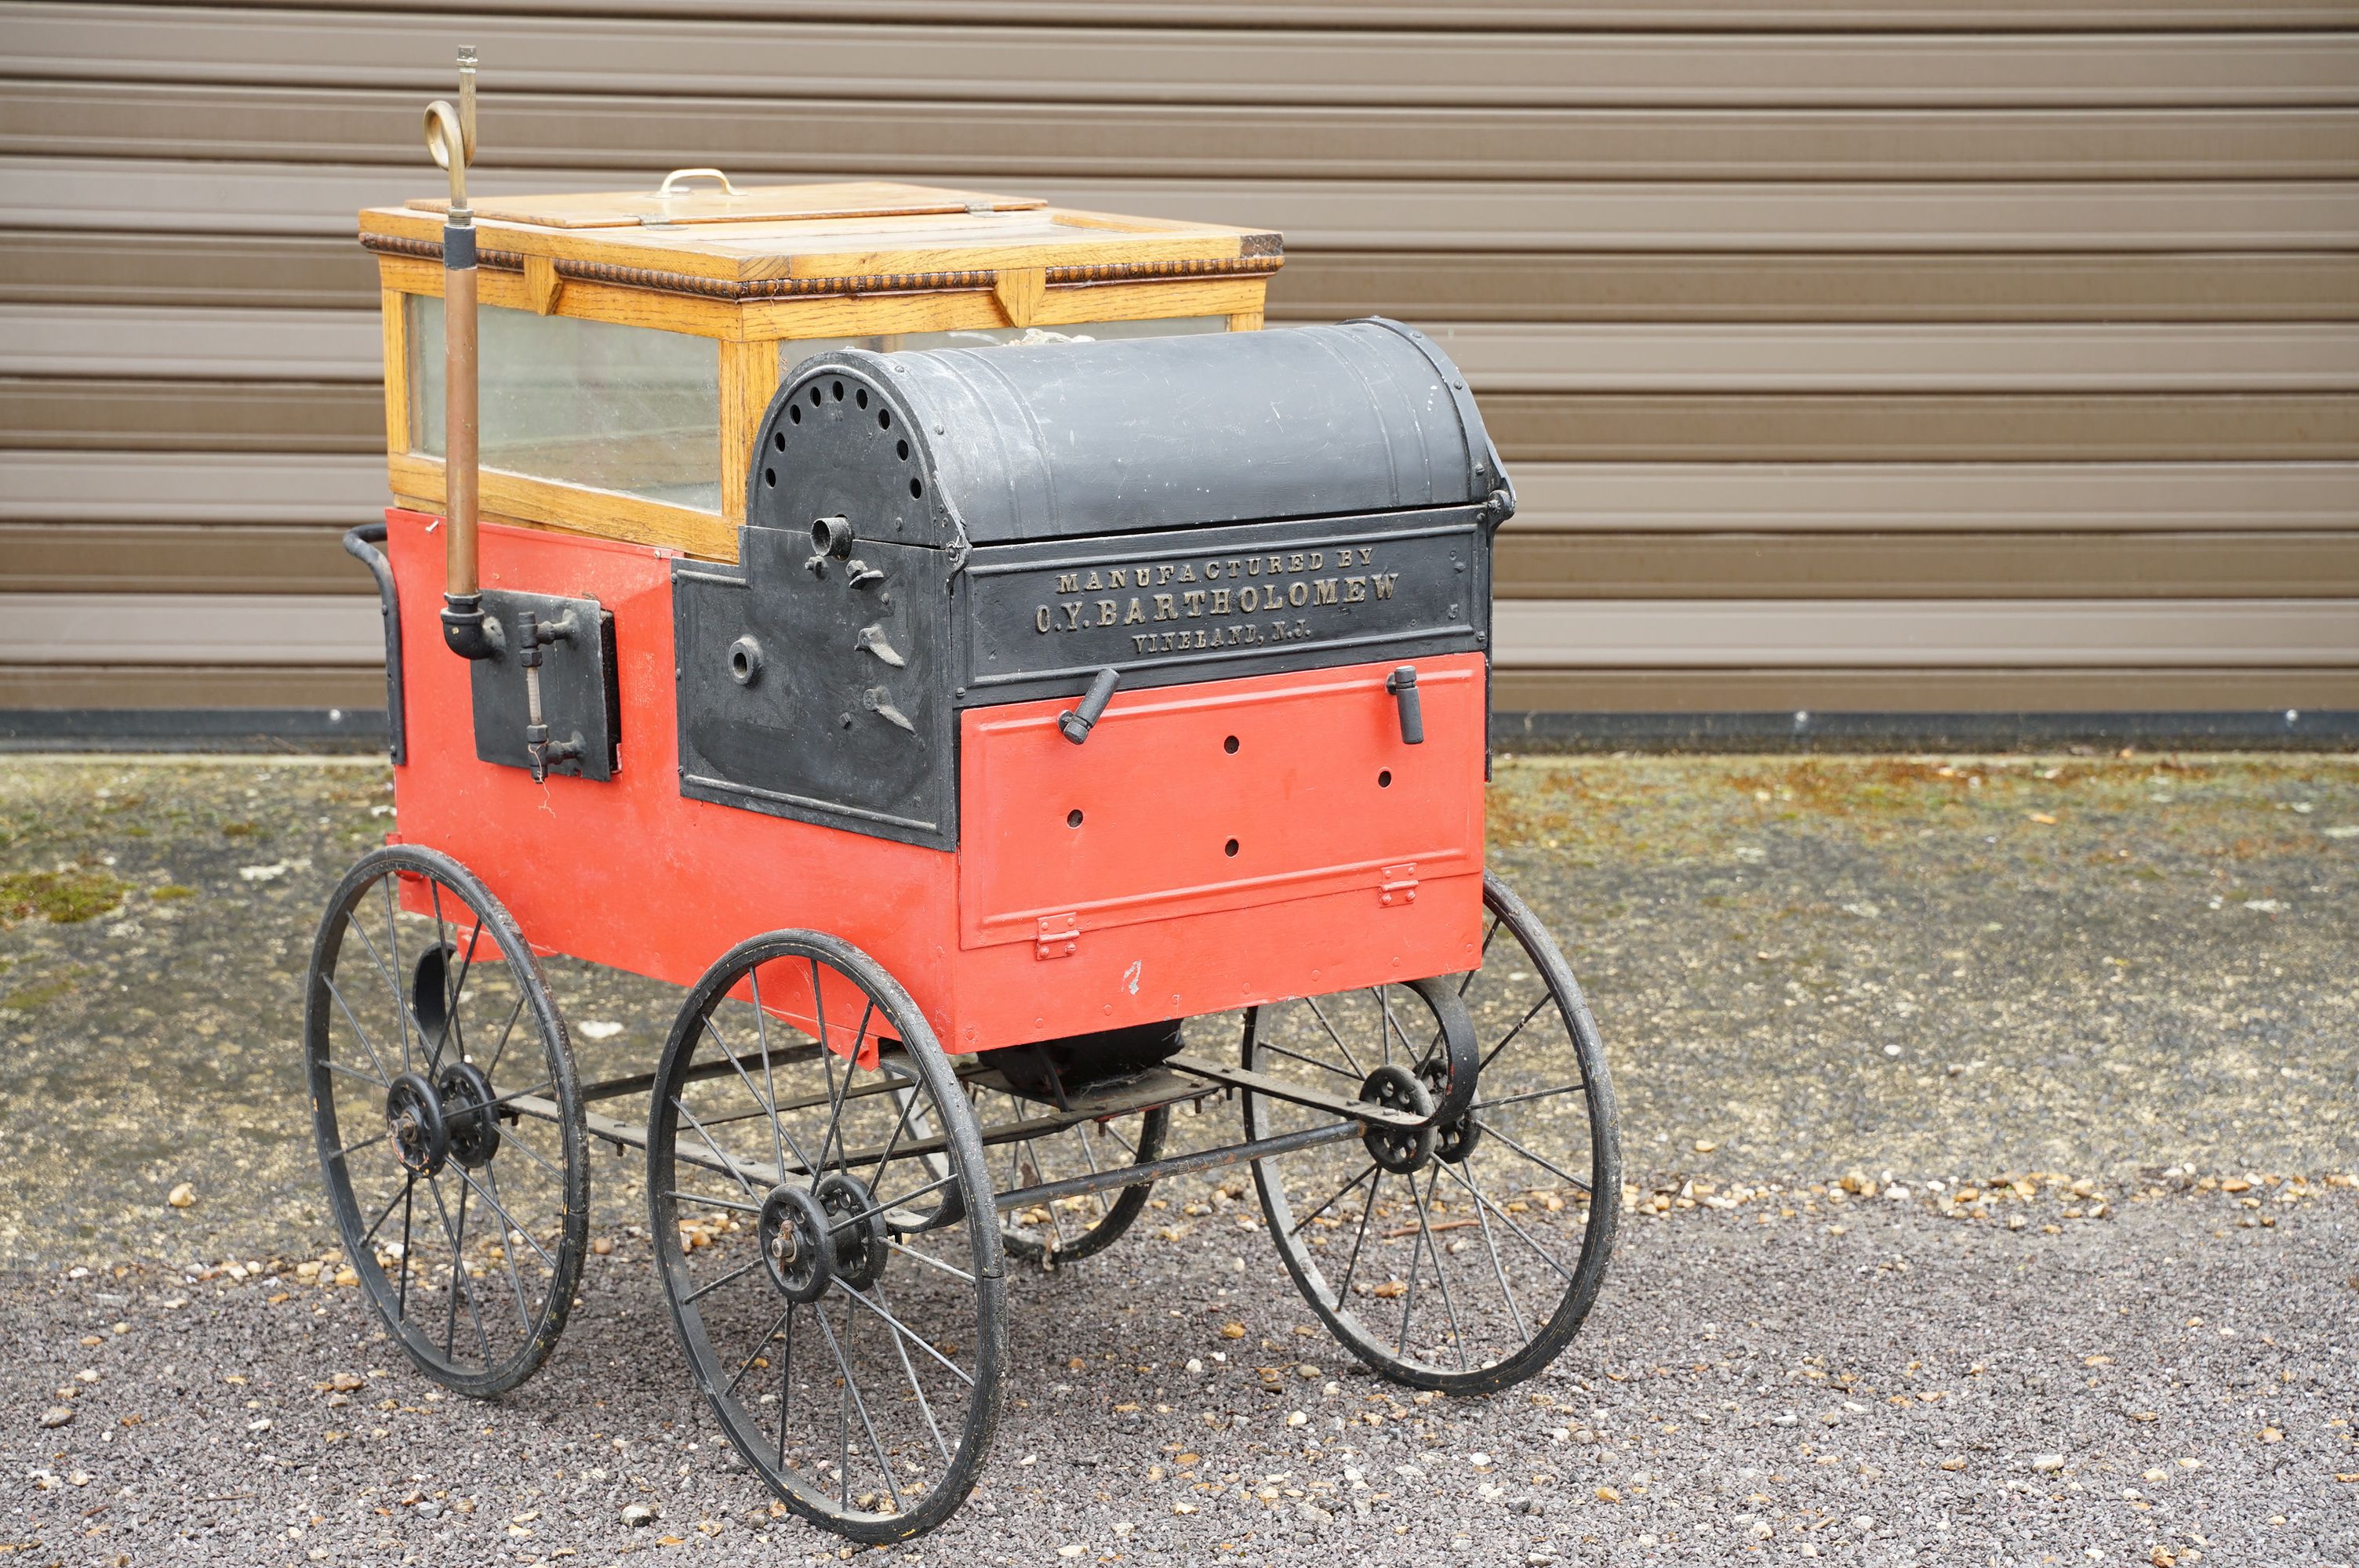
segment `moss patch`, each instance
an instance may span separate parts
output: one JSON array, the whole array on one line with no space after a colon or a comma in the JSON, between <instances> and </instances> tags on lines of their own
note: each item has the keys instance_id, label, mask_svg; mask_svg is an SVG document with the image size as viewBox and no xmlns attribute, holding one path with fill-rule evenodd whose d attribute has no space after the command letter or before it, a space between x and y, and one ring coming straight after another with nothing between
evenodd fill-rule
<instances>
[{"instance_id":1,"label":"moss patch","mask_svg":"<svg viewBox=\"0 0 2359 1568\"><path fill-rule=\"evenodd\" d=\"M128 891L128 884L104 869L76 866L59 871L0 872L0 919L14 921L38 914L56 924L73 924L92 919L116 907Z\"/></svg>"}]
</instances>

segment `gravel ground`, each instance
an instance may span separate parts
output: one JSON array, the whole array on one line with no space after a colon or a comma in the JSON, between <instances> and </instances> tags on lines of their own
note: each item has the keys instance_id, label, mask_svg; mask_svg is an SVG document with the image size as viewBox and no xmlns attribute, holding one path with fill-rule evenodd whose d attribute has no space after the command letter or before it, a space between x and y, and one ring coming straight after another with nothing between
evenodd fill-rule
<instances>
[{"instance_id":1,"label":"gravel ground","mask_svg":"<svg viewBox=\"0 0 2359 1568\"><path fill-rule=\"evenodd\" d=\"M1013 1285L1015 1394L982 1489L949 1527L889 1556L920 1563L1683 1561L1741 1551L1864 1562L2354 1563L2358 1553L2359 1352L2359 769L2343 758L1983 760L1607 759L1506 763L1491 799L1495 858L1552 923L1593 991L1623 1097L1631 1181L1622 1249L1591 1325L1547 1377L1488 1400L1414 1400L1345 1366L1286 1284L1262 1238L1217 1217L1175 1242L1141 1229L1106 1256ZM793 1562L838 1555L834 1540L770 1513L690 1391L639 1236L644 1199L625 1161L596 1165L597 1257L566 1340L538 1379L493 1405L435 1397L318 1261L329 1251L294 1057L299 968L325 888L387 824L384 769L375 763L63 762L0 762L0 1553L10 1563ZM590 1073L650 1058L675 992L563 964L552 975L570 1017L621 1026L585 1052ZM1314 1367L1272 1392L1249 1361ZM1161 1194L1223 1204L1210 1180Z\"/></svg>"}]
</instances>

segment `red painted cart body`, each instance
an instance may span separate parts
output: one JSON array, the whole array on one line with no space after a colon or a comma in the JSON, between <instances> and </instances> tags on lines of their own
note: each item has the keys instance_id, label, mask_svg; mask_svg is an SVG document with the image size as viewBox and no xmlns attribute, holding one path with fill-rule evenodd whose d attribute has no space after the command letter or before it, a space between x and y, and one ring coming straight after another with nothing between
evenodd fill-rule
<instances>
[{"instance_id":1,"label":"red painted cart body","mask_svg":"<svg viewBox=\"0 0 2359 1568\"><path fill-rule=\"evenodd\" d=\"M473 869L507 905L537 948L688 985L732 945L763 931L797 926L837 934L874 956L908 989L949 1051L976 1051L1475 968L1482 933L1484 659L1472 653L1419 661L1427 744L1404 745L1384 665L1349 665L1119 693L1084 747L1057 732L1058 700L967 709L961 717L961 845L944 851L688 798L679 789L670 550L486 524L480 546L483 587L596 599L614 616L620 698L619 767L609 782L529 773L477 760L466 664L440 649L444 555L436 518L396 508L386 514L407 661L407 761L394 769L399 840L437 848ZM810 998L769 997L772 1009L809 1027Z\"/></svg>"}]
</instances>

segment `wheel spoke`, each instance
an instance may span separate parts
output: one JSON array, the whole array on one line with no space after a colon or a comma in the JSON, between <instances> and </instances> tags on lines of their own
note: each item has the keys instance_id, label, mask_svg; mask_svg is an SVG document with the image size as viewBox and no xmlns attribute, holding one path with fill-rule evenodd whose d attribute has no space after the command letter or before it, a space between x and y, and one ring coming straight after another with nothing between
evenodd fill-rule
<instances>
[{"instance_id":1,"label":"wheel spoke","mask_svg":"<svg viewBox=\"0 0 2359 1568\"><path fill-rule=\"evenodd\" d=\"M1261 1050L1303 1063L1356 1084L1364 1075L1347 1071L1331 1064L1265 1041L1258 1043Z\"/></svg>"},{"instance_id":2,"label":"wheel spoke","mask_svg":"<svg viewBox=\"0 0 2359 1568\"><path fill-rule=\"evenodd\" d=\"M1302 1000L1326 1033L1343 1053L1347 1063L1351 1064L1353 1074L1364 1078L1366 1074L1349 1046L1319 1006L1316 998L1306 998Z\"/></svg>"},{"instance_id":3,"label":"wheel spoke","mask_svg":"<svg viewBox=\"0 0 2359 1568\"><path fill-rule=\"evenodd\" d=\"M1470 1123L1510 1148L1527 1160L1548 1171L1583 1194L1592 1194L1590 1183L1564 1171L1548 1160L1531 1151L1492 1123L1470 1117Z\"/></svg>"},{"instance_id":4,"label":"wheel spoke","mask_svg":"<svg viewBox=\"0 0 2359 1568\"><path fill-rule=\"evenodd\" d=\"M528 1308L521 1273L516 1265L513 1238L520 1236L554 1269L554 1262L532 1238L516 1224L490 1190L491 1172L486 1168L486 1183L480 1186L466 1173L463 1166L454 1164L446 1168L456 1172L467 1186L474 1189L502 1219L503 1227L499 1250L516 1298L522 1332L528 1339L531 1330L532 1315Z\"/></svg>"},{"instance_id":5,"label":"wheel spoke","mask_svg":"<svg viewBox=\"0 0 2359 1568\"><path fill-rule=\"evenodd\" d=\"M407 1296L410 1268L412 1204L413 1184L406 1184L402 1205L404 1219L402 1229L401 1252L398 1260L400 1267L397 1298L400 1317L407 1321Z\"/></svg>"},{"instance_id":6,"label":"wheel spoke","mask_svg":"<svg viewBox=\"0 0 2359 1568\"><path fill-rule=\"evenodd\" d=\"M463 1166L453 1164L444 1167L456 1173L465 1184L473 1189L499 1217L508 1231L522 1237L553 1271L556 1261L546 1249L516 1223L495 1195L495 1181L490 1169L486 1167L484 1184L479 1184L468 1173ZM503 1253L512 1250L504 1244Z\"/></svg>"},{"instance_id":7,"label":"wheel spoke","mask_svg":"<svg viewBox=\"0 0 2359 1568\"><path fill-rule=\"evenodd\" d=\"M397 1204L403 1202L408 1196L416 1178L415 1174L408 1174L402 1188L388 1200L377 1217L362 1236L362 1246L368 1246Z\"/></svg>"},{"instance_id":8,"label":"wheel spoke","mask_svg":"<svg viewBox=\"0 0 2359 1568\"><path fill-rule=\"evenodd\" d=\"M1438 1184L1441 1162L1436 1161L1425 1195L1419 1195L1413 1178L1408 1184L1419 1215L1420 1237L1436 1271L1437 1285L1441 1294L1460 1369L1465 1370L1464 1338L1455 1311L1440 1248L1433 1238L1428 1206L1432 1192Z\"/></svg>"},{"instance_id":9,"label":"wheel spoke","mask_svg":"<svg viewBox=\"0 0 2359 1568\"><path fill-rule=\"evenodd\" d=\"M389 1130L376 1133L344 1145L328 1155L327 1160L333 1162L345 1162L351 1153L386 1141L393 1135Z\"/></svg>"},{"instance_id":10,"label":"wheel spoke","mask_svg":"<svg viewBox=\"0 0 2359 1568\"><path fill-rule=\"evenodd\" d=\"M1549 1088L1531 1091L1494 1100L1478 1100L1468 1107L1468 1114L1526 1103L1585 1089L1588 1086L1582 1082L1578 1081Z\"/></svg>"},{"instance_id":11,"label":"wheel spoke","mask_svg":"<svg viewBox=\"0 0 2359 1568\"><path fill-rule=\"evenodd\" d=\"M898 1322L888 1317L888 1321L894 1321L897 1331L893 1342L896 1352L928 1428L946 1465L952 1462L951 1452L940 1431L902 1341L907 1332L899 1329ZM883 1294L881 1281L875 1286L880 1302Z\"/></svg>"},{"instance_id":12,"label":"wheel spoke","mask_svg":"<svg viewBox=\"0 0 2359 1568\"><path fill-rule=\"evenodd\" d=\"M401 970L397 918L398 877L397 873L380 882L385 889L391 969L386 978L404 1027L403 1040L405 1069L412 1065L409 1028L416 1021L411 1011L408 994L398 979ZM423 1032L419 1029L419 1050L424 1050Z\"/></svg>"},{"instance_id":13,"label":"wheel spoke","mask_svg":"<svg viewBox=\"0 0 2359 1568\"><path fill-rule=\"evenodd\" d=\"M563 1179L563 1173L538 1152L532 1149L527 1141L522 1138L516 1129L511 1128L502 1136L501 1148L513 1148L524 1154L537 1165L561 1183Z\"/></svg>"},{"instance_id":14,"label":"wheel spoke","mask_svg":"<svg viewBox=\"0 0 2359 1568\"><path fill-rule=\"evenodd\" d=\"M777 1454L777 1466L781 1472L785 1469L788 1409L791 1398L791 1366L794 1327L793 1303L789 1303L784 1320L782 1348L780 1361L780 1382Z\"/></svg>"},{"instance_id":15,"label":"wheel spoke","mask_svg":"<svg viewBox=\"0 0 2359 1568\"><path fill-rule=\"evenodd\" d=\"M918 1093L914 1089L896 1095L903 1103L893 1130L886 1141L875 1165L872 1168L867 1184L872 1191L881 1184L884 1173L903 1133L908 1126L910 1114L917 1103Z\"/></svg>"},{"instance_id":16,"label":"wheel spoke","mask_svg":"<svg viewBox=\"0 0 2359 1568\"><path fill-rule=\"evenodd\" d=\"M885 1244L887 1248L948 1273L971 1285L975 1282L975 1275L889 1237Z\"/></svg>"},{"instance_id":17,"label":"wheel spoke","mask_svg":"<svg viewBox=\"0 0 2359 1568\"><path fill-rule=\"evenodd\" d=\"M1543 1248L1507 1215L1486 1196L1477 1192L1452 1170L1452 1174L1477 1202L1495 1217L1512 1233L1524 1241L1543 1262L1569 1284L1572 1283L1572 1276Z\"/></svg>"},{"instance_id":18,"label":"wheel spoke","mask_svg":"<svg viewBox=\"0 0 2359 1568\"><path fill-rule=\"evenodd\" d=\"M667 1189L665 1195L671 1198L687 1201L734 1211L757 1215L763 1212L760 1205L745 1203L736 1200L712 1196L681 1190Z\"/></svg>"},{"instance_id":19,"label":"wheel spoke","mask_svg":"<svg viewBox=\"0 0 2359 1568\"><path fill-rule=\"evenodd\" d=\"M377 1081L388 1087L391 1076L370 1037L361 1025L337 987L332 975L323 971L321 977L336 1004L368 1052L381 1076ZM321 1058L332 1069L353 1071L350 1068L342 1068L332 1059Z\"/></svg>"},{"instance_id":20,"label":"wheel spoke","mask_svg":"<svg viewBox=\"0 0 2359 1568\"><path fill-rule=\"evenodd\" d=\"M973 1387L973 1379L922 1337L909 1329L896 1316L839 1276L830 1281L849 1297L883 1321L895 1333L910 1340L969 1387Z\"/></svg>"},{"instance_id":21,"label":"wheel spoke","mask_svg":"<svg viewBox=\"0 0 2359 1568\"><path fill-rule=\"evenodd\" d=\"M821 1139L820 1152L821 1163L824 1163L839 1124L842 1099L837 1083L832 1046L829 1037L824 1004L822 979L818 957L812 957L808 960L817 1027L817 1040L826 1076L831 1103L830 1119ZM821 1164L806 1164L814 1180L821 1174ZM843 1087L849 1087L851 1064L847 1061Z\"/></svg>"},{"instance_id":22,"label":"wheel spoke","mask_svg":"<svg viewBox=\"0 0 2359 1568\"><path fill-rule=\"evenodd\" d=\"M462 1187L457 1225L451 1236L454 1246L451 1268L452 1275L448 1292L444 1356L447 1360L455 1360L456 1314L460 1295L460 1280L463 1268L463 1240L466 1229L468 1199L472 1195ZM487 1337L484 1347L486 1367L490 1366L491 1357Z\"/></svg>"},{"instance_id":23,"label":"wheel spoke","mask_svg":"<svg viewBox=\"0 0 2359 1568\"><path fill-rule=\"evenodd\" d=\"M1372 1162L1341 1189L1294 1224L1288 1232L1288 1236L1294 1236L1355 1188L1379 1168Z\"/></svg>"},{"instance_id":24,"label":"wheel spoke","mask_svg":"<svg viewBox=\"0 0 2359 1568\"><path fill-rule=\"evenodd\" d=\"M1337 1292L1338 1305L1347 1305L1350 1284L1360 1259L1382 1184L1384 1173L1380 1172L1369 1186L1353 1250L1342 1283Z\"/></svg>"},{"instance_id":25,"label":"wheel spoke","mask_svg":"<svg viewBox=\"0 0 2359 1568\"><path fill-rule=\"evenodd\" d=\"M1384 1051L1384 1063L1388 1065L1391 1061L1393 1038L1397 1027L1383 987L1371 988L1371 995L1376 999L1380 1013L1380 1029ZM1400 1035L1404 1054L1408 1053L1408 1045L1406 1033L1401 1031Z\"/></svg>"},{"instance_id":26,"label":"wheel spoke","mask_svg":"<svg viewBox=\"0 0 2359 1568\"><path fill-rule=\"evenodd\" d=\"M332 1059L324 1059L321 1064L329 1072L339 1073L360 1079L382 1088L390 1088L389 1081Z\"/></svg>"},{"instance_id":27,"label":"wheel spoke","mask_svg":"<svg viewBox=\"0 0 2359 1568\"><path fill-rule=\"evenodd\" d=\"M471 927L469 941L456 977L451 982L445 1040L455 1046L458 1060L464 1062L467 1054L462 1013L462 1004L482 929L480 921L475 921Z\"/></svg>"},{"instance_id":28,"label":"wheel spoke","mask_svg":"<svg viewBox=\"0 0 2359 1568\"><path fill-rule=\"evenodd\" d=\"M482 1346L486 1369L490 1368L495 1361L472 1280L464 1266L464 1259L452 1228L449 1211L437 1184L429 1179L428 1184L442 1222L446 1237L451 1239L452 1249L452 1286L454 1292L463 1289L471 1317ZM446 1357L455 1361L455 1351L446 1348Z\"/></svg>"},{"instance_id":29,"label":"wheel spoke","mask_svg":"<svg viewBox=\"0 0 2359 1568\"><path fill-rule=\"evenodd\" d=\"M439 1065L443 1047L450 1040L453 1018L448 963L446 958L443 962L444 971L439 983L444 1008L442 1024L428 1058L426 1072L430 1079ZM440 897L441 887L439 881L429 881L429 886L436 926L434 952L439 954L450 946ZM421 1028L421 1051L426 1046Z\"/></svg>"},{"instance_id":30,"label":"wheel spoke","mask_svg":"<svg viewBox=\"0 0 2359 1568\"><path fill-rule=\"evenodd\" d=\"M1554 998L1552 993L1544 991L1541 997L1514 1027L1481 1060L1477 1070L1487 1070L1491 1063Z\"/></svg>"},{"instance_id":31,"label":"wheel spoke","mask_svg":"<svg viewBox=\"0 0 2359 1568\"><path fill-rule=\"evenodd\" d=\"M747 1372L760 1357L762 1351L778 1334L782 1325L788 1323L795 1303L790 1302L766 1332L756 1344L733 1377L724 1392L724 1397L733 1396Z\"/></svg>"},{"instance_id":32,"label":"wheel spoke","mask_svg":"<svg viewBox=\"0 0 2359 1568\"><path fill-rule=\"evenodd\" d=\"M720 1168L734 1178L747 1194L756 1192L755 1185L731 1158L721 1150L702 1123L682 1104L677 1095L670 1099L673 1107L690 1122L716 1160L720 1162Z\"/></svg>"},{"instance_id":33,"label":"wheel spoke","mask_svg":"<svg viewBox=\"0 0 2359 1568\"><path fill-rule=\"evenodd\" d=\"M683 1300L693 1303L756 1269L762 1267L765 1260L757 1251L756 1256L747 1262L731 1270L691 1292Z\"/></svg>"},{"instance_id":34,"label":"wheel spoke","mask_svg":"<svg viewBox=\"0 0 2359 1568\"><path fill-rule=\"evenodd\" d=\"M740 1077L745 1080L747 1088L769 1116L776 1164L783 1172L788 1166L781 1122L777 1110L770 1050L767 1040L766 1016L759 993L759 968L756 964L748 973L757 1040L766 1093L756 1093L735 1052L723 1048Z\"/></svg>"},{"instance_id":35,"label":"wheel spoke","mask_svg":"<svg viewBox=\"0 0 2359 1568\"><path fill-rule=\"evenodd\" d=\"M1459 1173L1462 1181L1477 1200L1475 1215L1495 1277L1513 1319L1520 1340L1527 1344L1532 1336L1507 1281L1490 1227L1486 1212L1488 1202L1474 1181L1471 1168Z\"/></svg>"},{"instance_id":36,"label":"wheel spoke","mask_svg":"<svg viewBox=\"0 0 2359 1568\"><path fill-rule=\"evenodd\" d=\"M483 1069L487 1080L495 1075L527 1000L523 988L520 985L518 996L504 1026L491 1060Z\"/></svg>"},{"instance_id":37,"label":"wheel spoke","mask_svg":"<svg viewBox=\"0 0 2359 1568\"><path fill-rule=\"evenodd\" d=\"M882 1474L896 1513L905 1512L888 1458L879 1439L843 1350L838 1346L824 1314L817 1314L822 1332L842 1371L846 1391L859 1415ZM846 1340L851 1338L852 1320L847 1317ZM848 1285L844 1290L856 1300L862 1299Z\"/></svg>"},{"instance_id":38,"label":"wheel spoke","mask_svg":"<svg viewBox=\"0 0 2359 1568\"><path fill-rule=\"evenodd\" d=\"M1480 971L1487 957L1492 943L1503 923L1503 917L1494 914L1478 954L1477 965L1462 977L1459 987L1459 994L1462 998Z\"/></svg>"}]
</instances>

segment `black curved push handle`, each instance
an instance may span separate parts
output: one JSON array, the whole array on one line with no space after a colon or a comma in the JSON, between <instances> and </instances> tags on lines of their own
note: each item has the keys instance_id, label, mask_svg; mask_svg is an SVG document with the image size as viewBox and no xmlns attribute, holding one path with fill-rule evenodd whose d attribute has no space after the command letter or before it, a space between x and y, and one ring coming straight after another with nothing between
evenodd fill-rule
<instances>
[{"instance_id":1,"label":"black curved push handle","mask_svg":"<svg viewBox=\"0 0 2359 1568\"><path fill-rule=\"evenodd\" d=\"M1425 738L1421 709L1421 700L1417 688L1418 674L1413 665L1397 667L1386 680L1385 689L1396 697L1402 742L1408 745L1423 744Z\"/></svg>"}]
</instances>

